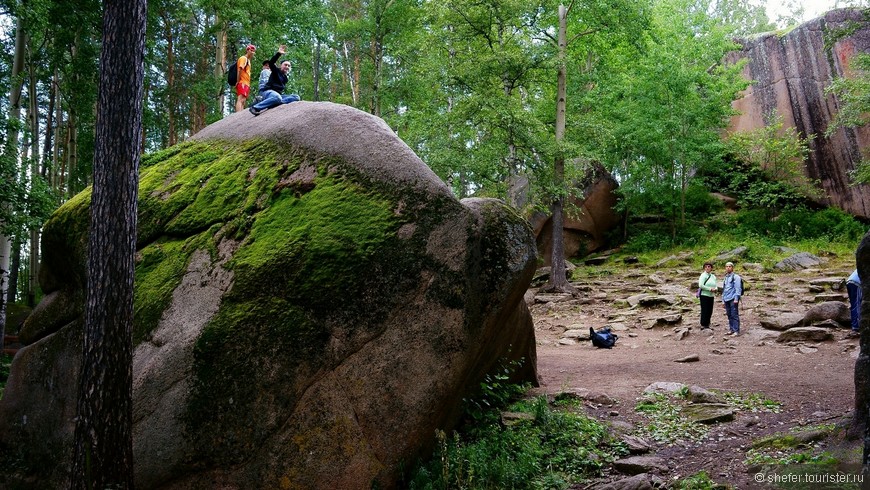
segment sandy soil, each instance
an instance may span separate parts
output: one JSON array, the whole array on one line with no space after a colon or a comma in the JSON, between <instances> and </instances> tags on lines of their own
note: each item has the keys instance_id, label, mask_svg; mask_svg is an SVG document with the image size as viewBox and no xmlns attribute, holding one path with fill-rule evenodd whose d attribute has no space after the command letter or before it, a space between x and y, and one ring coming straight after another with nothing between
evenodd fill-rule
<instances>
[{"instance_id":1,"label":"sandy soil","mask_svg":"<svg viewBox=\"0 0 870 490\"><path fill-rule=\"evenodd\" d=\"M858 339L847 338L848 328L833 329L833 340L822 342L776 343L779 332L762 328L760 317L779 312L804 312L819 300L819 294L847 296L836 284L827 284L822 292L809 281L824 278L845 278L851 270L848 258L832 258L820 269L786 273L759 273L737 269L749 286L741 305L742 334L735 338L726 337L728 323L718 297L713 316L713 335L701 333L699 323L699 305L689 289L701 273L686 266L644 267L582 267L572 282L580 291L574 298L556 301L539 294L531 307L536 329L539 377L543 394L584 389L604 393L615 401L611 404L585 403L591 415L604 419L641 425L645 419L633 409L644 388L655 382L679 382L704 388L745 394L757 392L782 403L781 413L739 413L733 422L714 425L705 442L653 447L652 454L665 458L670 468L659 475L665 482L704 470L717 482L730 484L735 488L763 488L754 481L754 470L744 465L745 453L753 439L794 427L847 421L854 404L854 365L858 350ZM561 343L565 330L598 328L613 324L620 337L613 350L597 349L585 340L569 346ZM623 300L640 292L681 291L676 305L651 308L631 307ZM848 450L844 458L860 461L859 441L840 440L820 443L829 449ZM650 327L655 318L676 313L682 314L682 321L674 325ZM683 363L674 360L696 354L700 361ZM689 327L689 334L681 339L676 330ZM624 475L610 474L604 480L624 479ZM714 270L721 283L724 270Z\"/></svg>"}]
</instances>

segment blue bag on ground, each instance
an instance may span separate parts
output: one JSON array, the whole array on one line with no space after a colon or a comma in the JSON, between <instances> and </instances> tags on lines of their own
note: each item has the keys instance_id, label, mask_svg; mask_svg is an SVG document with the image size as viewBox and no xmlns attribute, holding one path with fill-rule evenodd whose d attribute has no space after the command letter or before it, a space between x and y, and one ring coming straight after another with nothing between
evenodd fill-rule
<instances>
[{"instance_id":1,"label":"blue bag on ground","mask_svg":"<svg viewBox=\"0 0 870 490\"><path fill-rule=\"evenodd\" d=\"M605 327L599 331L595 331L594 328L590 327L590 335L592 343L595 347L611 349L618 339L618 335L612 333L609 327Z\"/></svg>"}]
</instances>

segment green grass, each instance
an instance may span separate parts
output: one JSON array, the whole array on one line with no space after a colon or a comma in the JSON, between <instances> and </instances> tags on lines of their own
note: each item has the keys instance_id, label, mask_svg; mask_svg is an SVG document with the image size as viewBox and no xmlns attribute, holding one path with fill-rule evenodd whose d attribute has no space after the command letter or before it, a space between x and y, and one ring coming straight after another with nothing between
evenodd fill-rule
<instances>
[{"instance_id":1,"label":"green grass","mask_svg":"<svg viewBox=\"0 0 870 490\"><path fill-rule=\"evenodd\" d=\"M432 460L418 466L413 472L407 486L411 489L437 490L450 488L477 489L565 489L590 477L598 475L603 467L626 452L624 447L610 437L606 426L582 413L582 406L577 400L564 400L550 406L544 396L530 400L524 400L505 407L509 411L533 414L534 418L505 426L499 422L499 409L490 410L488 420L449 435L443 432L437 432L437 447Z\"/></svg>"},{"instance_id":2,"label":"green grass","mask_svg":"<svg viewBox=\"0 0 870 490\"><path fill-rule=\"evenodd\" d=\"M741 394L729 392L718 392L727 403L744 412L752 412L754 413L761 412L780 413L782 404L774 400L767 398L764 394L756 393Z\"/></svg>"},{"instance_id":3,"label":"green grass","mask_svg":"<svg viewBox=\"0 0 870 490\"><path fill-rule=\"evenodd\" d=\"M670 445L683 441L692 441L697 442L703 439L708 433L708 427L704 425L690 420L682 415L682 406L684 402L677 400L662 393L653 393L643 396L634 409L643 414L649 421L647 425L637 428L638 435L650 438L660 443Z\"/></svg>"}]
</instances>

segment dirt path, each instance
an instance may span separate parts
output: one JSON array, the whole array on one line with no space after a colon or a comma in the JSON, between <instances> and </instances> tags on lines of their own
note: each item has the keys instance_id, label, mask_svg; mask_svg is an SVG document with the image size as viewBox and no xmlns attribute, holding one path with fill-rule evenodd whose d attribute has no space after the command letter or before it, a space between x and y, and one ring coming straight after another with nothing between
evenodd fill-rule
<instances>
[{"instance_id":1,"label":"dirt path","mask_svg":"<svg viewBox=\"0 0 870 490\"><path fill-rule=\"evenodd\" d=\"M644 388L655 382L677 382L709 389L747 394L755 392L782 403L781 413L739 413L733 422L715 425L704 443L653 447L653 453L666 459L669 468L659 476L667 480L690 475L704 469L716 482L732 484L736 488L760 488L744 463L747 446L756 438L798 426L836 422L848 417L854 404L853 377L858 341L847 336L848 328L833 329L833 340L822 342L776 343L779 332L762 328L760 317L779 312L805 312L818 300L819 288L808 283L812 279L846 277L851 270L847 260L832 259L819 270L777 274L740 271L750 287L741 305L742 335L735 338L726 337L727 321L718 297L714 311L712 336L700 332L698 323L699 307L689 288L701 272L678 266L653 269L641 267L607 275L601 269L583 268L574 283L581 292L569 300L539 295L531 309L535 320L541 392L554 393L572 390L600 391L616 401L612 404L586 403L591 414L612 421L619 420L637 425L645 420L633 410ZM599 328L611 324L620 337L613 350L595 349L588 340L565 346L564 331L574 329L588 332L589 327ZM675 293L675 305L650 308L628 306L624 299L639 293ZM683 315L678 324L648 328L655 319L671 314ZM859 462L858 441L854 441L846 458ZM674 360L696 354L700 361L681 363ZM688 335L681 339L675 331L691 326ZM829 285L820 294L840 294ZM618 479L621 475L610 475L608 479Z\"/></svg>"}]
</instances>

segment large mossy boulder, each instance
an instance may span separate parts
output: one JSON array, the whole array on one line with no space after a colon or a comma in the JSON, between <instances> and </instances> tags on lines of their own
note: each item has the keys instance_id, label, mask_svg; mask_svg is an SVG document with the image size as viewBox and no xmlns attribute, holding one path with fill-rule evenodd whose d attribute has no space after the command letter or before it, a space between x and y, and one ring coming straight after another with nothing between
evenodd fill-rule
<instances>
[{"instance_id":1,"label":"large mossy boulder","mask_svg":"<svg viewBox=\"0 0 870 490\"><path fill-rule=\"evenodd\" d=\"M187 142L143 158L140 181L134 328L134 448L136 483L138 488L291 488L360 489L397 487L401 474L431 449L436 430L454 428L461 415L461 403L493 369L515 365L514 380L536 382L535 345L531 317L522 298L535 268L535 240L527 223L499 200L459 200L380 119L340 104L300 102L275 108L255 118L246 112L233 115L207 128ZM86 191L62 206L45 226L43 242L45 253L40 280L46 297L24 325L21 337L28 343L16 356L0 410L0 486L60 488L68 470L79 368L90 192Z\"/></svg>"}]
</instances>

